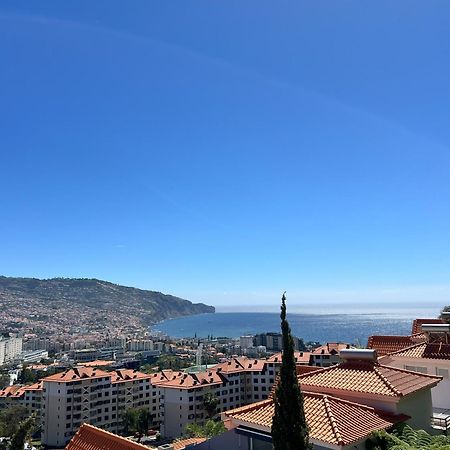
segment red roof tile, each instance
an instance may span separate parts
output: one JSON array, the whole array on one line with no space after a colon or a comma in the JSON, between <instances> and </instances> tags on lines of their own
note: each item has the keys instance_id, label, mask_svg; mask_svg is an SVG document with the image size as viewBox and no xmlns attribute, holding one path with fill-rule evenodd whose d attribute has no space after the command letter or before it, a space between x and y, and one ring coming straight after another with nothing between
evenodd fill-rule
<instances>
[{"instance_id":1,"label":"red roof tile","mask_svg":"<svg viewBox=\"0 0 450 450\"><path fill-rule=\"evenodd\" d=\"M250 371L262 371L266 363L266 360L257 359L253 359L245 357L236 357L222 363L220 363L212 367L212 369L219 371L225 374L237 373L241 372Z\"/></svg>"},{"instance_id":2,"label":"red roof tile","mask_svg":"<svg viewBox=\"0 0 450 450\"><path fill-rule=\"evenodd\" d=\"M199 444L206 441L208 439L204 438L194 437L195 438L191 438L181 439L177 440L172 443L173 447L174 450L184 450L188 445Z\"/></svg>"},{"instance_id":3,"label":"red roof tile","mask_svg":"<svg viewBox=\"0 0 450 450\"><path fill-rule=\"evenodd\" d=\"M393 424L409 419L405 415L394 416L367 406L343 400L335 397L317 393L304 392L304 406L306 419L309 429L310 438L330 444L340 446L349 445L365 438L373 431L390 428ZM274 411L273 399L263 401L222 413L222 417L231 419L248 426L256 425L270 432Z\"/></svg>"},{"instance_id":4,"label":"red roof tile","mask_svg":"<svg viewBox=\"0 0 450 450\"><path fill-rule=\"evenodd\" d=\"M321 346L313 350L312 353L314 355L318 355L322 354L327 355L333 355L337 354L341 351L340 350L352 348L350 344L342 343L328 343L326 344Z\"/></svg>"},{"instance_id":5,"label":"red roof tile","mask_svg":"<svg viewBox=\"0 0 450 450\"><path fill-rule=\"evenodd\" d=\"M442 324L446 322L442 319L438 319L434 318L435 319L416 319L413 321L412 330L412 335L423 332L422 331L422 325L425 324Z\"/></svg>"},{"instance_id":6,"label":"red roof tile","mask_svg":"<svg viewBox=\"0 0 450 450\"><path fill-rule=\"evenodd\" d=\"M10 398L19 397L23 395L24 393L24 387L20 385L11 385L13 386L8 386L6 387L2 390L0 390L0 397L3 398Z\"/></svg>"},{"instance_id":7,"label":"red roof tile","mask_svg":"<svg viewBox=\"0 0 450 450\"><path fill-rule=\"evenodd\" d=\"M81 367L75 367L75 368L67 370L63 372L48 376L42 379L42 381L47 382L68 382L91 378L96 378L109 377L110 375L109 373L95 368Z\"/></svg>"},{"instance_id":8,"label":"red roof tile","mask_svg":"<svg viewBox=\"0 0 450 450\"><path fill-rule=\"evenodd\" d=\"M183 389L190 389L194 387L206 385L213 385L222 384L225 380L225 376L218 370L214 370L212 369L204 372L192 373L181 373L181 375L175 375L170 379L153 382L151 383L164 387Z\"/></svg>"},{"instance_id":9,"label":"red roof tile","mask_svg":"<svg viewBox=\"0 0 450 450\"><path fill-rule=\"evenodd\" d=\"M450 360L450 344L438 343L420 343L391 354L393 356L412 358L439 359L444 360Z\"/></svg>"},{"instance_id":10,"label":"red roof tile","mask_svg":"<svg viewBox=\"0 0 450 450\"><path fill-rule=\"evenodd\" d=\"M137 380L150 379L152 378L152 376L132 369L121 369L108 373L111 375L111 379L112 383L118 383Z\"/></svg>"},{"instance_id":11,"label":"red roof tile","mask_svg":"<svg viewBox=\"0 0 450 450\"><path fill-rule=\"evenodd\" d=\"M415 336L381 336L383 335L375 336L377 335L369 337L367 348L376 350L378 355L382 356L391 353L401 350L410 346L417 342L425 341L426 337L420 334Z\"/></svg>"},{"instance_id":12,"label":"red roof tile","mask_svg":"<svg viewBox=\"0 0 450 450\"><path fill-rule=\"evenodd\" d=\"M294 355L297 364L305 364L305 365L309 364L310 360L311 352L295 352ZM280 363L281 365L282 359L282 354L281 352L270 356L271 357L267 358L267 362L272 363Z\"/></svg>"},{"instance_id":13,"label":"red roof tile","mask_svg":"<svg viewBox=\"0 0 450 450\"><path fill-rule=\"evenodd\" d=\"M66 447L66 450L140 450L144 449L148 450L148 447L147 447L106 431L85 423L78 430Z\"/></svg>"},{"instance_id":14,"label":"red roof tile","mask_svg":"<svg viewBox=\"0 0 450 450\"><path fill-rule=\"evenodd\" d=\"M377 362L357 360L345 362L339 365L326 368L300 376L299 381L303 389L307 390L311 389L315 390L319 389L323 392L343 391L348 391L394 397L401 397L422 389L435 386L442 378L442 377L423 374L381 365Z\"/></svg>"}]
</instances>

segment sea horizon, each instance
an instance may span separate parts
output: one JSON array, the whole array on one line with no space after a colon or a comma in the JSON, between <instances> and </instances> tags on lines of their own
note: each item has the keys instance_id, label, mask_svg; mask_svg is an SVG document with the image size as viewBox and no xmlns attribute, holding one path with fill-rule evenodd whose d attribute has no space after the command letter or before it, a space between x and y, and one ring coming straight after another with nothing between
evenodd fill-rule
<instances>
[{"instance_id":1,"label":"sea horizon","mask_svg":"<svg viewBox=\"0 0 450 450\"><path fill-rule=\"evenodd\" d=\"M347 307L343 313L342 308L325 310L316 306L315 310L301 313L293 312L288 312L288 318L293 334L305 341L326 342L345 342L365 346L370 335L406 335L411 334L412 321L416 318L436 318L439 314L440 308L433 306L418 308L405 307L401 308L396 305L384 306L376 309L372 308L362 311L359 304L359 311L350 312ZM274 311L260 311L256 312L240 311L220 311L216 312L182 317L163 321L149 328L153 331L160 332L174 338L205 337L209 335L233 338L237 338L244 335L254 335L259 333L280 331L279 313Z\"/></svg>"}]
</instances>

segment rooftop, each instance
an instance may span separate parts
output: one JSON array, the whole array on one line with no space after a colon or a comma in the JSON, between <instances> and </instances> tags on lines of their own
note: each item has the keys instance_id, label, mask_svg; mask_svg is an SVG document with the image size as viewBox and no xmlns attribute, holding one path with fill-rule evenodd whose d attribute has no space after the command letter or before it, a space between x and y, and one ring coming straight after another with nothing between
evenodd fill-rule
<instances>
[{"instance_id":1,"label":"rooftop","mask_svg":"<svg viewBox=\"0 0 450 450\"><path fill-rule=\"evenodd\" d=\"M417 334L419 335L411 336L386 335L370 336L369 338L367 347L370 349L374 349L381 356L401 350L410 346L418 342L424 341L426 338L423 334Z\"/></svg>"},{"instance_id":2,"label":"rooftop","mask_svg":"<svg viewBox=\"0 0 450 450\"><path fill-rule=\"evenodd\" d=\"M131 369L119 369L109 373L111 375L111 379L112 383L117 383L131 381L135 380L150 379L152 378L151 375Z\"/></svg>"},{"instance_id":3,"label":"rooftop","mask_svg":"<svg viewBox=\"0 0 450 450\"><path fill-rule=\"evenodd\" d=\"M309 364L310 360L311 352L295 352L294 355L297 364ZM272 363L281 363L282 359L282 354L281 352L270 356L271 357L267 358L267 362Z\"/></svg>"},{"instance_id":4,"label":"rooftop","mask_svg":"<svg viewBox=\"0 0 450 450\"><path fill-rule=\"evenodd\" d=\"M405 415L394 416L367 406L351 402L331 396L318 393L304 392L304 406L306 419L309 429L310 438L330 444L341 446L347 445L365 438L373 431L389 428L397 423L409 419ZM255 425L269 432L271 427L274 410L273 399L269 399L222 413L224 417L228 417L245 425Z\"/></svg>"},{"instance_id":5,"label":"rooftop","mask_svg":"<svg viewBox=\"0 0 450 450\"><path fill-rule=\"evenodd\" d=\"M84 423L73 437L64 450L140 450L144 449L148 450L150 448L106 431L88 424Z\"/></svg>"},{"instance_id":6,"label":"rooftop","mask_svg":"<svg viewBox=\"0 0 450 450\"><path fill-rule=\"evenodd\" d=\"M205 372L191 373L187 373L181 372L172 376L172 377L166 380L162 380L157 382L151 381L155 384L157 384L163 387L172 387L180 389L188 389L199 386L217 384L222 384L224 381L224 377L219 370L209 370Z\"/></svg>"},{"instance_id":7,"label":"rooftop","mask_svg":"<svg viewBox=\"0 0 450 450\"><path fill-rule=\"evenodd\" d=\"M260 371L264 368L266 361L259 359L252 359L245 357L236 357L222 363L213 366L213 369L221 372L225 374L237 373L247 371Z\"/></svg>"},{"instance_id":8,"label":"rooftop","mask_svg":"<svg viewBox=\"0 0 450 450\"><path fill-rule=\"evenodd\" d=\"M11 385L13 386L8 386L1 390L0 391L0 398L6 398L19 397L24 394L23 387L24 386L18 385Z\"/></svg>"},{"instance_id":9,"label":"rooftop","mask_svg":"<svg viewBox=\"0 0 450 450\"><path fill-rule=\"evenodd\" d=\"M422 324L443 324L447 322L443 321L445 320L433 318L435 319L416 319L413 321L412 328L412 335L423 332L422 331Z\"/></svg>"},{"instance_id":10,"label":"rooftop","mask_svg":"<svg viewBox=\"0 0 450 450\"><path fill-rule=\"evenodd\" d=\"M450 344L438 343L426 343L419 343L393 353L391 354L398 357L417 358L433 359L450 360Z\"/></svg>"},{"instance_id":11,"label":"rooftop","mask_svg":"<svg viewBox=\"0 0 450 450\"><path fill-rule=\"evenodd\" d=\"M69 382L76 381L84 379L88 379L106 377L110 377L109 373L95 368L83 367L75 367L75 368L67 370L63 372L48 376L42 379L42 381L47 382Z\"/></svg>"},{"instance_id":12,"label":"rooftop","mask_svg":"<svg viewBox=\"0 0 450 450\"><path fill-rule=\"evenodd\" d=\"M173 447L174 450L182 450L189 445L192 445L199 444L207 440L206 438L194 437L192 438L180 439L175 441L172 443Z\"/></svg>"},{"instance_id":13,"label":"rooftop","mask_svg":"<svg viewBox=\"0 0 450 450\"><path fill-rule=\"evenodd\" d=\"M323 391L324 389L328 391L349 391L393 397L401 397L425 388L434 386L443 378L436 376L428 375L385 366L373 361L351 360L353 361L347 361L339 365L319 370L299 376L299 381L303 389L307 390L312 389L315 391L319 388Z\"/></svg>"},{"instance_id":14,"label":"rooftop","mask_svg":"<svg viewBox=\"0 0 450 450\"><path fill-rule=\"evenodd\" d=\"M350 349L352 345L344 343L337 342L335 343L328 343L317 348L312 351L312 355L329 354L327 355L337 354L341 351L340 350L346 349Z\"/></svg>"}]
</instances>

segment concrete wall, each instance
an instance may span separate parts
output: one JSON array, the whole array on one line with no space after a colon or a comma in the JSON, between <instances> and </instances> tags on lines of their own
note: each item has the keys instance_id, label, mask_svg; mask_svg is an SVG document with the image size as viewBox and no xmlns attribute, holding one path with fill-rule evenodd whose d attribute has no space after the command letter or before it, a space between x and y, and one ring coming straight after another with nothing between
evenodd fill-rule
<instances>
[{"instance_id":1,"label":"concrete wall","mask_svg":"<svg viewBox=\"0 0 450 450\"><path fill-rule=\"evenodd\" d=\"M416 429L422 429L428 432L432 431L431 430L432 402L430 389L426 389L415 394L415 395L402 398L398 404L398 412L411 416L412 418L405 423Z\"/></svg>"},{"instance_id":2,"label":"concrete wall","mask_svg":"<svg viewBox=\"0 0 450 450\"><path fill-rule=\"evenodd\" d=\"M230 430L200 444L191 447L195 450L250 450L250 441L248 437L239 434L234 431L236 430ZM189 445L185 450L190 450Z\"/></svg>"}]
</instances>

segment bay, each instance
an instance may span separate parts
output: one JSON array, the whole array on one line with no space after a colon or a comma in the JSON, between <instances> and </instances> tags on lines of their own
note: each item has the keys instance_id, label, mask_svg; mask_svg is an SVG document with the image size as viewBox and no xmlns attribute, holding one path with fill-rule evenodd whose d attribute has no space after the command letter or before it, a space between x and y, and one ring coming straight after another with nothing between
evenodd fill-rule
<instances>
[{"instance_id":1,"label":"bay","mask_svg":"<svg viewBox=\"0 0 450 450\"><path fill-rule=\"evenodd\" d=\"M293 334L307 341L328 342L341 342L352 343L365 346L370 335L407 335L411 333L412 321L418 317L436 317L436 311L416 311L405 309L405 310L382 313L378 312L372 313L366 312L359 314L289 314L288 318ZM243 335L267 332L278 332L280 329L279 314L269 312L219 312L211 314L205 314L183 317L165 321L151 327L152 330L177 338L198 336L203 338L207 336L237 338Z\"/></svg>"}]
</instances>

